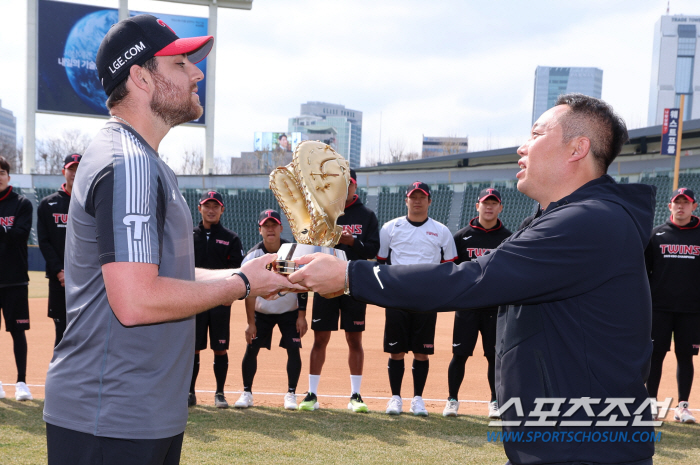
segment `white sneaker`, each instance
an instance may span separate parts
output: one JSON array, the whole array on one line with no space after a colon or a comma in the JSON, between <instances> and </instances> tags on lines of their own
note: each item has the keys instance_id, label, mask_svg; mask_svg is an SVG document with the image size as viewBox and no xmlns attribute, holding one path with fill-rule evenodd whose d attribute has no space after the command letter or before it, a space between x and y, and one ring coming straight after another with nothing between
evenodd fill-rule
<instances>
[{"instance_id":1,"label":"white sneaker","mask_svg":"<svg viewBox=\"0 0 700 465\"><path fill-rule=\"evenodd\" d=\"M427 417L428 415L424 402L421 396L415 396L411 402L410 412L417 416L423 416Z\"/></svg>"},{"instance_id":2,"label":"white sneaker","mask_svg":"<svg viewBox=\"0 0 700 465\"><path fill-rule=\"evenodd\" d=\"M452 399L448 399L448 400L444 409L443 414L444 417L454 417L458 416L459 402L459 401Z\"/></svg>"},{"instance_id":3,"label":"white sneaker","mask_svg":"<svg viewBox=\"0 0 700 465\"><path fill-rule=\"evenodd\" d=\"M236 408L245 408L252 407L253 405L253 396L251 392L245 391L244 391L239 398L234 404L235 409Z\"/></svg>"},{"instance_id":4,"label":"white sneaker","mask_svg":"<svg viewBox=\"0 0 700 465\"><path fill-rule=\"evenodd\" d=\"M287 392L284 397L284 408L288 410L296 410L298 406L296 400L296 394L292 392Z\"/></svg>"},{"instance_id":5,"label":"white sneaker","mask_svg":"<svg viewBox=\"0 0 700 465\"><path fill-rule=\"evenodd\" d=\"M5 392L2 387L2 382L0 382L0 399L5 398Z\"/></svg>"},{"instance_id":6,"label":"white sneaker","mask_svg":"<svg viewBox=\"0 0 700 465\"><path fill-rule=\"evenodd\" d=\"M32 400L33 398L27 385L23 382L18 382L15 386L15 400L19 401Z\"/></svg>"},{"instance_id":7,"label":"white sneaker","mask_svg":"<svg viewBox=\"0 0 700 465\"><path fill-rule=\"evenodd\" d=\"M695 423L696 421L695 417L692 415L688 409L689 403L686 401L679 403L677 408L675 409L674 420L683 423Z\"/></svg>"},{"instance_id":8,"label":"white sneaker","mask_svg":"<svg viewBox=\"0 0 700 465\"><path fill-rule=\"evenodd\" d=\"M402 413L402 407L403 403L401 397L393 395L387 404L386 413L390 415L398 415Z\"/></svg>"},{"instance_id":9,"label":"white sneaker","mask_svg":"<svg viewBox=\"0 0 700 465\"><path fill-rule=\"evenodd\" d=\"M490 401L488 405L488 417L491 419L500 419L500 412L499 410L497 401Z\"/></svg>"}]
</instances>

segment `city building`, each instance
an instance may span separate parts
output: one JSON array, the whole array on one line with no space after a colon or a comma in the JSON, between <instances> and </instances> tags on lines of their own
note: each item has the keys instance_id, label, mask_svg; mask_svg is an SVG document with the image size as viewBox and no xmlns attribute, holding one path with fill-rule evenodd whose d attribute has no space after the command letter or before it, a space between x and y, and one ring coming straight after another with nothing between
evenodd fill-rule
<instances>
[{"instance_id":1,"label":"city building","mask_svg":"<svg viewBox=\"0 0 700 465\"><path fill-rule=\"evenodd\" d=\"M597 68L587 67L555 67L537 66L535 73L535 79L533 105L532 124L546 111L554 106L559 95L575 92L601 99L603 71Z\"/></svg>"},{"instance_id":2,"label":"city building","mask_svg":"<svg viewBox=\"0 0 700 465\"><path fill-rule=\"evenodd\" d=\"M700 118L700 104L696 103L700 95L700 64L697 40L700 35L700 16L664 15L655 23L648 117L648 125L662 125L664 109L669 108L680 108L680 96L685 94L684 105L684 120Z\"/></svg>"},{"instance_id":3,"label":"city building","mask_svg":"<svg viewBox=\"0 0 700 465\"><path fill-rule=\"evenodd\" d=\"M352 168L359 168L361 160L362 122L362 112L355 110L348 109L343 105L320 102L308 102L301 105L300 115L288 119L288 133L301 132L303 140L319 140L332 146L335 150L346 158Z\"/></svg>"},{"instance_id":4,"label":"city building","mask_svg":"<svg viewBox=\"0 0 700 465\"><path fill-rule=\"evenodd\" d=\"M423 136L422 147L422 158L429 158L468 152L468 138L452 137L429 137Z\"/></svg>"},{"instance_id":5,"label":"city building","mask_svg":"<svg viewBox=\"0 0 700 465\"><path fill-rule=\"evenodd\" d=\"M10 141L11 144L16 145L16 118L11 111L2 107L2 102L0 99L0 138Z\"/></svg>"}]
</instances>

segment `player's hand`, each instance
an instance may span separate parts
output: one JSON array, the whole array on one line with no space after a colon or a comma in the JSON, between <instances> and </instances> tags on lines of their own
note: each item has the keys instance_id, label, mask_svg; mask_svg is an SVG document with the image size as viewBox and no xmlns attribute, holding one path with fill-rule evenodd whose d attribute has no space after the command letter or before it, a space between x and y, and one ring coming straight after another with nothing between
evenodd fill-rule
<instances>
[{"instance_id":1,"label":"player's hand","mask_svg":"<svg viewBox=\"0 0 700 465\"><path fill-rule=\"evenodd\" d=\"M343 293L344 289L345 273L348 262L331 255L322 253L309 254L294 260L296 265L306 265L289 276L289 282L300 285L309 290L317 293L323 296L337 294L338 292Z\"/></svg>"},{"instance_id":2,"label":"player's hand","mask_svg":"<svg viewBox=\"0 0 700 465\"><path fill-rule=\"evenodd\" d=\"M350 246L353 246L355 241L353 234L343 231L341 236L339 240L339 243Z\"/></svg>"},{"instance_id":3,"label":"player's hand","mask_svg":"<svg viewBox=\"0 0 700 465\"><path fill-rule=\"evenodd\" d=\"M57 272L57 277L60 283L64 288L65 286L65 275L64 270L61 270L58 274Z\"/></svg>"},{"instance_id":4,"label":"player's hand","mask_svg":"<svg viewBox=\"0 0 700 465\"><path fill-rule=\"evenodd\" d=\"M250 322L245 330L245 336L246 342L248 345L252 344L253 339L255 339L257 333L257 329L255 324Z\"/></svg>"},{"instance_id":5,"label":"player's hand","mask_svg":"<svg viewBox=\"0 0 700 465\"><path fill-rule=\"evenodd\" d=\"M277 254L267 254L245 263L240 269L246 276L250 283L251 289L250 296L260 296L266 298L273 297L279 293L305 291L308 290L300 285L290 283L286 276L269 270L265 267L277 259ZM232 276L238 280L239 278Z\"/></svg>"},{"instance_id":6,"label":"player's hand","mask_svg":"<svg viewBox=\"0 0 700 465\"><path fill-rule=\"evenodd\" d=\"M296 329L300 336L301 338L305 335L308 330L308 325L305 316L306 315L302 316L300 311L299 317L296 322Z\"/></svg>"}]
</instances>

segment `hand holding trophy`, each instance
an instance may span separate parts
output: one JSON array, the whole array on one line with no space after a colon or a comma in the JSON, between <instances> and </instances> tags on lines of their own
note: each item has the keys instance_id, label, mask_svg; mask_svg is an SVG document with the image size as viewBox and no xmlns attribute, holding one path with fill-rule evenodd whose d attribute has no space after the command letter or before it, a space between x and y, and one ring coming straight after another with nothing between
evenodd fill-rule
<instances>
[{"instance_id":1,"label":"hand holding trophy","mask_svg":"<svg viewBox=\"0 0 700 465\"><path fill-rule=\"evenodd\" d=\"M275 264L276 272L283 274L292 274L297 268L294 259L304 255L321 252L346 260L345 252L334 248L342 234L342 228L336 224L337 218L344 214L345 204L350 177L348 162L327 144L317 141L304 141L297 146L291 163L285 167L278 167L270 175L270 187L287 217L294 237L297 243L282 245L277 253L279 257Z\"/></svg>"}]
</instances>

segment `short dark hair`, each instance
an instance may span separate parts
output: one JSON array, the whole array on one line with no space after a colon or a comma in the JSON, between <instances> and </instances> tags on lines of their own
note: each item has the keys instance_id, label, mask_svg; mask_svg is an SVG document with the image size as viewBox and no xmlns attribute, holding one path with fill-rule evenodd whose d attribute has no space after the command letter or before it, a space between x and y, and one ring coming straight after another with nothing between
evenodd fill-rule
<instances>
[{"instance_id":1,"label":"short dark hair","mask_svg":"<svg viewBox=\"0 0 700 465\"><path fill-rule=\"evenodd\" d=\"M626 125L624 121L613 109L610 105L599 99L578 93L559 95L555 105L565 105L569 106L569 111L562 115L559 120L563 130L563 142L568 142L576 137L583 136L588 137L591 143L590 149L600 170L605 174L613 160L620 154L622 147L629 139Z\"/></svg>"},{"instance_id":2,"label":"short dark hair","mask_svg":"<svg viewBox=\"0 0 700 465\"><path fill-rule=\"evenodd\" d=\"M7 159L5 157L1 156L0 157L0 169L4 170L9 174L11 170L11 165Z\"/></svg>"},{"instance_id":3,"label":"short dark hair","mask_svg":"<svg viewBox=\"0 0 700 465\"><path fill-rule=\"evenodd\" d=\"M110 109L126 98L128 95L127 85L128 76L118 84L117 84L108 98L106 102L107 109ZM156 73L158 69L157 61L155 56L143 63L141 66L147 70L152 73Z\"/></svg>"}]
</instances>

